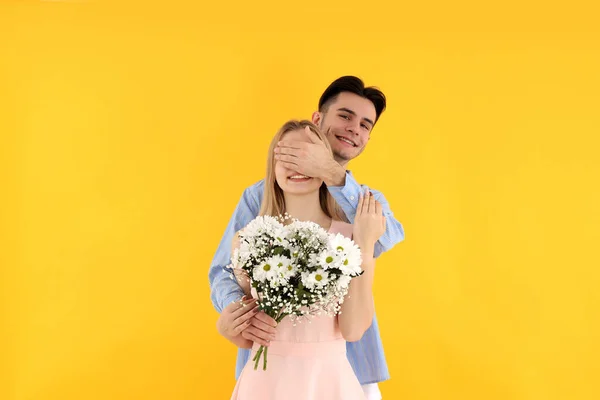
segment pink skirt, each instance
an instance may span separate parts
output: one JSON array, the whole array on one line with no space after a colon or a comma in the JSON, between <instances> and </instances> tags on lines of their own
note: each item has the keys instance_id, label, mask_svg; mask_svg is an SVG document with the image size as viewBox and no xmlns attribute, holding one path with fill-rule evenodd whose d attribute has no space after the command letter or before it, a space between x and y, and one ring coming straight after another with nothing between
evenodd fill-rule
<instances>
[{"instance_id":1,"label":"pink skirt","mask_svg":"<svg viewBox=\"0 0 600 400\"><path fill-rule=\"evenodd\" d=\"M269 347L267 359L267 369L263 371L263 359L262 354L258 366L255 371L253 359L260 346L255 344L248 362L244 368L236 384L231 400L365 400L364 392L346 356L346 340L340 339L331 341L306 343L272 341Z\"/></svg>"}]
</instances>

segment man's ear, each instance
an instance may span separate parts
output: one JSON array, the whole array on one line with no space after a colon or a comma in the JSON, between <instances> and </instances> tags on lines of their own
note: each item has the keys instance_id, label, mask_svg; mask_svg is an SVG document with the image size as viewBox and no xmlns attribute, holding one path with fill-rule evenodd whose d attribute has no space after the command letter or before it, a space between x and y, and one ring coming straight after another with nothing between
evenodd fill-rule
<instances>
[{"instance_id":1,"label":"man's ear","mask_svg":"<svg viewBox=\"0 0 600 400\"><path fill-rule=\"evenodd\" d=\"M320 125L320 123L322 119L322 115L320 112L316 111L312 114L312 121L318 128Z\"/></svg>"}]
</instances>

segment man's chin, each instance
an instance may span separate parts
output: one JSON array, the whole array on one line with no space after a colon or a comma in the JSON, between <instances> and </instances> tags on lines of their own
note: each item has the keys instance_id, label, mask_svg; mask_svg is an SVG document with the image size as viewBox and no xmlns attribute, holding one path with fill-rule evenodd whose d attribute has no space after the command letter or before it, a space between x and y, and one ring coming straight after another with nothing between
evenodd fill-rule
<instances>
[{"instance_id":1,"label":"man's chin","mask_svg":"<svg viewBox=\"0 0 600 400\"><path fill-rule=\"evenodd\" d=\"M339 163L346 163L356 157L356 155L351 155L347 153L345 153L335 152L334 155L335 160Z\"/></svg>"}]
</instances>

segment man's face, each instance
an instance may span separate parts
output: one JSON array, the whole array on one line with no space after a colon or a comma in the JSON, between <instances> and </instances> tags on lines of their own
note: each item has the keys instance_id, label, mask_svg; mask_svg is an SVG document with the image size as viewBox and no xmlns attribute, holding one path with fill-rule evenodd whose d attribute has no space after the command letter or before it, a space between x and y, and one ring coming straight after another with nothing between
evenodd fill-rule
<instances>
[{"instance_id":1,"label":"man's face","mask_svg":"<svg viewBox=\"0 0 600 400\"><path fill-rule=\"evenodd\" d=\"M334 157L343 166L363 152L370 137L370 133L376 118L376 111L374 105L370 100L349 92L342 92L337 97L329 106L324 113L313 113L313 122L318 126L328 139L333 151Z\"/></svg>"}]
</instances>

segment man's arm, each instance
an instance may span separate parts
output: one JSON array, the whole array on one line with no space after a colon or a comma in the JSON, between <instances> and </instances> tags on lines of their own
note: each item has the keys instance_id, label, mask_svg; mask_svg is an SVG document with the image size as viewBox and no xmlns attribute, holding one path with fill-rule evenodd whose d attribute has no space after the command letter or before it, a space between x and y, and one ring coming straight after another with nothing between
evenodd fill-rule
<instances>
[{"instance_id":1,"label":"man's arm","mask_svg":"<svg viewBox=\"0 0 600 400\"><path fill-rule=\"evenodd\" d=\"M275 159L285 167L296 171L307 176L323 178L331 194L341 206L349 221L353 224L361 190L365 191L368 187L359 185L349 172L333 159L331 152L314 132L307 126L305 132L309 143L296 141L282 140L275 149ZM395 219L387 201L381 193L372 190L375 199L380 202L383 209L383 214L386 218L386 231L376 243L373 256L378 257L382 252L390 250L393 246L404 239L404 231L402 225Z\"/></svg>"},{"instance_id":2,"label":"man's arm","mask_svg":"<svg viewBox=\"0 0 600 400\"><path fill-rule=\"evenodd\" d=\"M359 194L365 192L366 186L358 184L350 172L346 172L344 181L336 179L330 181L335 185L328 185L329 191L343 210L350 223L354 223L354 220L359 199ZM375 244L374 251L374 256L379 257L383 252L388 251L395 245L404 239L404 230L402 224L395 219L388 203L383 194L375 190L371 190L375 198L382 205L383 215L386 219L386 231Z\"/></svg>"},{"instance_id":3,"label":"man's arm","mask_svg":"<svg viewBox=\"0 0 600 400\"><path fill-rule=\"evenodd\" d=\"M245 190L230 220L211 264L209 271L209 279L211 290L211 300L215 309L220 313L228 305L235 301L241 299L244 293L237 281L233 276L231 270L227 268L231 262L231 253L232 241L235 233L244 227L258 215L260 204L257 198L257 191L262 189L262 185L255 184Z\"/></svg>"}]
</instances>

